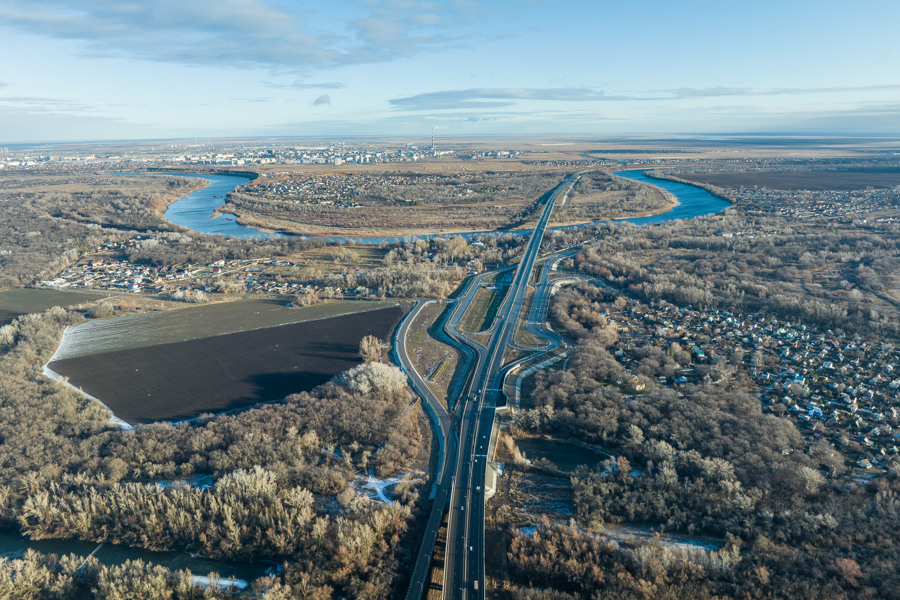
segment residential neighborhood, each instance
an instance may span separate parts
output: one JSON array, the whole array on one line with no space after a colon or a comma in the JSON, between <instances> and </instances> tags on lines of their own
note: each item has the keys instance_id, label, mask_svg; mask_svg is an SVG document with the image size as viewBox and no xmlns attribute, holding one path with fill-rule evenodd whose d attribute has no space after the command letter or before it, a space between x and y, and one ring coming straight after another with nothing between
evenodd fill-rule
<instances>
[{"instance_id":1,"label":"residential neighborhood","mask_svg":"<svg viewBox=\"0 0 900 600\"><path fill-rule=\"evenodd\" d=\"M747 211L771 214L796 219L858 217L895 209L900 198L900 187L861 191L786 191L761 188L740 188L734 194L736 201L741 202Z\"/></svg>"},{"instance_id":2,"label":"residential neighborhood","mask_svg":"<svg viewBox=\"0 0 900 600\"><path fill-rule=\"evenodd\" d=\"M625 308L605 315L618 329L619 343L616 357L630 370L640 373L641 361L637 350L648 344L657 344L674 356L682 368L658 379L677 388L698 383L711 372L703 366L730 365L748 372L754 385L747 391L759 396L763 410L792 418L809 447L822 438L840 450L861 470L883 469L898 460L900 447L900 412L896 407L900 402L900 349L887 342L872 342L837 331L825 330L755 314L736 314L719 310L700 310L662 302L646 304L630 300Z\"/></svg>"},{"instance_id":3,"label":"residential neighborhood","mask_svg":"<svg viewBox=\"0 0 900 600\"><path fill-rule=\"evenodd\" d=\"M220 261L202 265L186 264L162 268L133 264L121 257L121 251L140 242L140 237L123 242L107 244L86 255L76 264L63 270L55 278L38 282L39 287L75 290L92 290L149 295L168 294L180 291L194 290L206 293L222 293L254 295L301 295L319 298L368 297L368 289L355 287L334 287L326 285L307 285L293 278L282 276L282 269L299 266L293 261L268 258Z\"/></svg>"},{"instance_id":4,"label":"residential neighborhood","mask_svg":"<svg viewBox=\"0 0 900 600\"><path fill-rule=\"evenodd\" d=\"M246 144L226 144L195 139L193 143L157 144L143 148L133 148L126 152L86 153L58 151L52 153L11 151L7 148L0 148L0 170L7 172L29 171L54 172L81 169L88 165L109 169L158 168L194 165L201 166L329 165L372 165L415 162L429 157L454 156L464 160L497 159L511 159L519 156L521 151L504 149L475 151L468 149L438 149L432 146L409 143L400 147L377 144L340 143L306 146L285 143L268 145Z\"/></svg>"}]
</instances>

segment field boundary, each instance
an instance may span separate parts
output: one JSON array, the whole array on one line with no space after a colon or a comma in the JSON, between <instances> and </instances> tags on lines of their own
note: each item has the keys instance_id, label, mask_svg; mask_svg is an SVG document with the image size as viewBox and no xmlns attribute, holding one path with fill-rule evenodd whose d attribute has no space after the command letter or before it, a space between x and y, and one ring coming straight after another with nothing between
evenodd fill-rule
<instances>
[{"instance_id":1,"label":"field boundary","mask_svg":"<svg viewBox=\"0 0 900 600\"><path fill-rule=\"evenodd\" d=\"M105 409L109 413L110 417L109 423L126 430L131 430L135 427L117 416L111 408L98 398L73 385L68 379L50 368L49 365L54 361L69 331L70 326L65 329L56 350L47 362L43 365L42 370L43 375L56 382L66 386L80 394L84 397L97 403Z\"/></svg>"},{"instance_id":2,"label":"field boundary","mask_svg":"<svg viewBox=\"0 0 900 600\"><path fill-rule=\"evenodd\" d=\"M386 319L403 311L402 303L393 303L375 310L388 311L375 319L365 315L368 310L333 316L343 332L334 337L327 331L334 327L327 317L241 331L222 335L233 338L226 342L217 342L219 335L203 338L79 356L71 359L59 359L60 351L71 332L67 327L54 353L43 367L42 373L50 379L66 385L87 399L97 402L109 412L111 424L130 429L144 424L163 422L189 422L206 413L217 415L238 412L282 401L290 394L311 389L326 382L332 376L351 368L358 360L355 349L359 339L352 331L375 332L380 326L388 327ZM199 383L205 373L213 373L217 382L228 382L223 401L215 392L222 392L221 384L212 391ZM327 358L303 360L299 369L293 357L310 357L308 347L318 347L325 344ZM147 361L147 356L163 346L173 347L160 362ZM150 404L133 401L128 390L134 392L134 398L154 398ZM197 379L185 376L186 372L202 374ZM172 371L181 375L167 377ZM328 347L337 343L339 350ZM223 372L223 365L232 365Z\"/></svg>"},{"instance_id":3,"label":"field boundary","mask_svg":"<svg viewBox=\"0 0 900 600\"><path fill-rule=\"evenodd\" d=\"M161 341L157 343L144 345L138 347L151 347L161 345L214 338L239 333L269 329L302 323L309 323L333 318L385 309L403 305L403 302L387 302L380 306L365 308L349 312L282 323L249 328L209 335L192 337L175 341ZM64 349L61 356L54 356L48 364L54 360L59 360L104 354L108 352L120 352L123 348L104 349L100 352L91 352L72 354L66 354ZM93 321L68 326L65 331L57 350L58 354L69 329L85 325ZM115 318L141 317L145 315L134 314Z\"/></svg>"}]
</instances>

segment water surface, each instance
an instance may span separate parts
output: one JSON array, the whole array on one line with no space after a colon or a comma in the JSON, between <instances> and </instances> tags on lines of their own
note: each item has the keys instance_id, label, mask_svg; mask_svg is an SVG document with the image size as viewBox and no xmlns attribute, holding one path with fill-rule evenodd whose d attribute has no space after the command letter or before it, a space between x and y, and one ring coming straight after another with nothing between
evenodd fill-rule
<instances>
[{"instance_id":1,"label":"water surface","mask_svg":"<svg viewBox=\"0 0 900 600\"><path fill-rule=\"evenodd\" d=\"M202 178L210 182L209 186L188 195L171 204L164 214L167 219L174 223L204 234L221 234L234 237L267 239L292 235L280 233L265 233L237 222L235 215L226 212L218 216L214 209L224 204L226 195L237 187L251 181L248 177L222 174L202 175L179 173L169 175ZM615 175L656 186L669 192L677 198L679 205L666 212L654 216L616 220L622 222L629 222L640 225L666 222L672 220L693 218L719 212L730 206L728 202L714 196L702 188L672 181L649 178L643 174L646 170L617 171ZM522 235L531 234L531 229L511 232L499 231L483 231L449 234L436 233L410 236L362 237L323 237L328 240L341 243L364 244L397 243L409 238L424 239L459 236L469 240L488 235L500 235L507 233ZM586 225L549 228L552 229L570 229ZM593 223L606 221L600 218Z\"/></svg>"},{"instance_id":2,"label":"water surface","mask_svg":"<svg viewBox=\"0 0 900 600\"><path fill-rule=\"evenodd\" d=\"M610 457L601 451L564 441L538 438L524 438L516 441L517 446L527 458L533 461L544 457L563 471L571 471L582 465L594 468Z\"/></svg>"},{"instance_id":3,"label":"water surface","mask_svg":"<svg viewBox=\"0 0 900 600\"><path fill-rule=\"evenodd\" d=\"M130 560L140 560L172 570L190 570L192 574L201 575L216 573L223 579L235 578L248 582L263 576L276 565L270 562L250 563L212 560L182 552L152 551L108 543L101 544L76 540L31 540L17 533L0 531L0 556L11 558L21 558L29 549L45 554L55 554L60 555L73 554L84 557L92 554L102 564L109 566L121 565Z\"/></svg>"},{"instance_id":4,"label":"water surface","mask_svg":"<svg viewBox=\"0 0 900 600\"><path fill-rule=\"evenodd\" d=\"M674 195L680 204L666 212L646 217L626 219L620 220L640 225L666 222L678 219L688 219L717 213L729 207L730 203L713 195L700 187L667 180L648 177L644 174L646 170L617 171L613 175L656 186Z\"/></svg>"},{"instance_id":5,"label":"water surface","mask_svg":"<svg viewBox=\"0 0 900 600\"><path fill-rule=\"evenodd\" d=\"M253 181L248 177L235 175L170 173L174 176L200 178L208 181L209 185L186 196L172 203L163 215L171 222L205 234L213 235L218 234L241 238L258 238L267 239L281 234L264 233L250 227L237 223L235 215L228 213L215 213L214 209L225 204L227 194L231 192L238 186Z\"/></svg>"}]
</instances>

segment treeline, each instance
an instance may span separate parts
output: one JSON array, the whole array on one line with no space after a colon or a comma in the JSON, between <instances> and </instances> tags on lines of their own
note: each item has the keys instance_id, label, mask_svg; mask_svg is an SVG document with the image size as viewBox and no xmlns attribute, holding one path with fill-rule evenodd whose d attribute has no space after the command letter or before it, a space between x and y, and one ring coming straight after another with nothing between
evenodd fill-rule
<instances>
[{"instance_id":1,"label":"treeline","mask_svg":"<svg viewBox=\"0 0 900 600\"><path fill-rule=\"evenodd\" d=\"M487 264L498 265L518 255L527 238L512 233L495 236L484 236L472 243L459 236L444 237L427 240L411 240L393 244L384 257L382 267L354 271L349 269L340 273L323 273L317 270L312 270L298 277L301 282L333 289L366 288L369 295L375 297L426 298L445 297L452 293L471 269L481 272ZM342 248L336 251L336 256L351 251Z\"/></svg>"},{"instance_id":2,"label":"treeline","mask_svg":"<svg viewBox=\"0 0 900 600\"><path fill-rule=\"evenodd\" d=\"M205 235L195 232L160 233L149 239L138 241L135 245L124 250L124 256L129 262L160 267L187 264L207 264L220 260L241 260L290 255L305 250L326 246L332 243L323 238L277 237L262 241L227 237L222 235Z\"/></svg>"},{"instance_id":3,"label":"treeline","mask_svg":"<svg viewBox=\"0 0 900 600\"><path fill-rule=\"evenodd\" d=\"M344 189L338 204L319 203L315 197L286 199L266 197L240 192L229 194L225 210L239 214L242 221L300 233L308 233L323 227L345 230L351 236L353 230L406 229L423 229L435 231L445 228L462 229L505 229L519 224L533 213L533 202L558 184L565 174L553 173L515 173L444 176L443 181L401 185L375 184L359 190ZM351 201L358 206L341 206L341 201Z\"/></svg>"},{"instance_id":4,"label":"treeline","mask_svg":"<svg viewBox=\"0 0 900 600\"><path fill-rule=\"evenodd\" d=\"M512 581L503 594L511 598L535 597L530 585L578 598L824 598L898 598L900 554L894 542L900 531L900 471L868 482L829 477L844 460L825 442L807 447L790 421L762 412L759 400L747 391L747 374L733 364L709 364L700 383L673 390L656 384L653 374L691 361L676 345L636 348L635 355L642 358L633 369L626 369L611 352L616 340L605 314L622 308L623 299L593 287L557 294L556 314L565 314L580 337L564 371L539 373L531 401L534 407L517 415L516 428L589 443L614 456L597 469L578 469L571 477L576 521L571 524L543 525L532 536L510 528L505 566ZM657 531L709 536L722 541L718 550L679 551L660 541L623 547L604 535L608 523L641 524Z\"/></svg>"},{"instance_id":5,"label":"treeline","mask_svg":"<svg viewBox=\"0 0 900 600\"><path fill-rule=\"evenodd\" d=\"M764 543L754 548L752 560L741 556L747 553L736 540L717 551L690 550L668 547L659 542L650 541L638 546L624 546L615 541L564 525L543 525L532 535L512 531L508 557L510 574L515 580L503 586L497 597L521 600L572 600L601 598L612 600L648 600L682 598L709 600L730 598L761 599L797 598L806 600L856 598L897 598L891 586L896 585L896 575L882 572L889 579L870 588L862 574L864 567L852 559L820 555L800 549L788 554L779 546Z\"/></svg>"},{"instance_id":6,"label":"treeline","mask_svg":"<svg viewBox=\"0 0 900 600\"><path fill-rule=\"evenodd\" d=\"M446 263L465 264L469 261L477 261L483 264L500 264L520 255L527 241L527 236L509 233L493 235L484 235L468 241L460 236L435 237L429 240L406 241L396 246L390 258L385 257L385 264L389 265L397 261L409 263L430 261L439 264Z\"/></svg>"},{"instance_id":7,"label":"treeline","mask_svg":"<svg viewBox=\"0 0 900 600\"><path fill-rule=\"evenodd\" d=\"M263 557L277 559L297 555L315 527L315 513L312 493L303 488L278 489L274 474L257 467L251 471L238 470L222 476L211 489L197 489L187 485L177 485L166 488L153 484L113 483L101 486L56 481L26 499L20 517L23 533L34 539L79 539L137 545L153 550L177 548L215 558L222 557L252 561ZM328 524L324 521L318 529L324 534Z\"/></svg>"},{"instance_id":8,"label":"treeline","mask_svg":"<svg viewBox=\"0 0 900 600\"><path fill-rule=\"evenodd\" d=\"M744 217L732 211L731 215L645 227L615 224L597 226L598 239L575 258L580 271L602 278L633 296L647 300L664 299L677 304L708 308L723 307L738 312L762 312L790 320L798 320L826 327L892 336L900 334L900 313L894 304L881 298L889 289L900 254L900 227L892 223L864 226L811 223L788 223L781 219Z\"/></svg>"},{"instance_id":9,"label":"treeline","mask_svg":"<svg viewBox=\"0 0 900 600\"><path fill-rule=\"evenodd\" d=\"M0 558L0 598L37 600L41 599L68 600L128 600L139 598L146 600L222 600L235 597L232 589L221 589L214 585L208 587L194 582L189 571L171 572L161 567L153 566L138 560L115 566L100 565L95 559L71 555L45 555L29 550L21 559ZM275 590L268 596L264 586L257 584L254 589L258 596L267 600L280 600L285 597Z\"/></svg>"},{"instance_id":10,"label":"treeline","mask_svg":"<svg viewBox=\"0 0 900 600\"><path fill-rule=\"evenodd\" d=\"M318 389L240 413L205 417L176 425L158 424L126 431L110 426L105 409L42 375L42 366L53 352L65 326L83 320L80 312L51 309L45 313L20 317L4 330L0 348L0 480L0 524L39 538L77 538L95 541L114 541L155 549L187 550L224 558L277 558L287 565L278 588L288 597L313 589L324 599L340 595L365 598L389 598L402 583L397 576L410 550L409 525L417 497L414 484L403 484L403 504L381 505L357 494L352 485L359 473L375 469L383 477L403 473L425 444L418 405L408 410L411 399L404 375L396 368L377 362L363 364ZM208 490L195 484L204 478L214 481Z\"/></svg>"},{"instance_id":11,"label":"treeline","mask_svg":"<svg viewBox=\"0 0 900 600\"><path fill-rule=\"evenodd\" d=\"M0 558L0 597L21 600L53 599L58 600L222 600L248 596L262 600L327 600L334 597L335 591L330 585L317 583L315 575L304 573L292 573L283 577L263 577L252 582L247 592L241 592L232 587L230 579L212 576L209 582L194 581L189 570L180 570L176 572L138 560L112 566L100 565L95 558L71 555L45 555L29 550L21 559ZM370 589L366 588L356 597L371 598Z\"/></svg>"},{"instance_id":12,"label":"treeline","mask_svg":"<svg viewBox=\"0 0 900 600\"><path fill-rule=\"evenodd\" d=\"M397 504L381 505L367 499L352 499L343 506L338 518L316 510L312 493L302 488L279 488L273 473L257 468L251 471L238 471L221 478L212 489L198 490L186 485L163 488L154 485L112 484L105 486L52 484L27 500L22 510L23 531L34 539L73 538L120 543L154 549L177 549L217 558L252 560L263 558L287 562L289 574L296 576L301 570L297 563L303 563L302 571L316 578L318 583L342 589L356 597L358 592L370 587L379 593L367 597L384 597L391 587L397 564L392 550L400 544L410 516L410 509Z\"/></svg>"},{"instance_id":13,"label":"treeline","mask_svg":"<svg viewBox=\"0 0 900 600\"><path fill-rule=\"evenodd\" d=\"M449 296L466 274L466 270L459 266L440 266L424 263L403 264L394 262L390 267L385 267L363 271L357 278L357 282L371 290L375 295L408 298L439 298Z\"/></svg>"},{"instance_id":14,"label":"treeline","mask_svg":"<svg viewBox=\"0 0 900 600\"><path fill-rule=\"evenodd\" d=\"M277 238L265 243L185 232L165 219L161 213L169 203L200 186L197 180L172 177L144 178L85 174L65 177L43 176L22 182L22 189L0 192L0 287L21 285L52 277L75 262L86 252L108 242L122 242L140 233L150 236L126 251L126 257L133 262L162 266L182 264L188 262L204 264L221 259L238 259L280 256L306 249L326 245L326 241L317 239Z\"/></svg>"}]
</instances>

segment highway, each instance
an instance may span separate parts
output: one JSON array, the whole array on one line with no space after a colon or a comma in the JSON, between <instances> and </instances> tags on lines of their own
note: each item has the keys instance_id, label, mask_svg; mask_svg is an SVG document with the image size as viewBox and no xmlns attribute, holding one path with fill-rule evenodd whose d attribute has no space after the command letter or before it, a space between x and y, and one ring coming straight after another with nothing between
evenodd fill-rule
<instances>
[{"instance_id":1,"label":"highway","mask_svg":"<svg viewBox=\"0 0 900 600\"><path fill-rule=\"evenodd\" d=\"M489 458L487 454L503 377L502 369L504 357L524 304L526 288L543 239L545 230L557 198L568 191L580 175L575 173L559 184L549 197L514 275L510 288L498 313L487 348L477 348L478 360L469 392L470 400L464 400L460 408L458 429L460 442L455 471L455 483L451 494L450 513L445 565L444 598L484 598L484 489ZM457 310L466 309L461 303Z\"/></svg>"},{"instance_id":2,"label":"highway","mask_svg":"<svg viewBox=\"0 0 900 600\"><path fill-rule=\"evenodd\" d=\"M527 318L524 323L526 329L536 337L545 340L545 345L534 349L547 353L564 344L562 339L563 338L545 326L546 318L549 308L551 287L548 282L550 275L555 272L555 266L562 260L575 253L575 251L569 251L550 260L545 261L539 282L535 286L535 291Z\"/></svg>"},{"instance_id":3,"label":"highway","mask_svg":"<svg viewBox=\"0 0 900 600\"><path fill-rule=\"evenodd\" d=\"M396 360L406 374L412 387L423 400L424 408L435 427L438 449L437 469L433 477L430 496L433 500L432 508L427 522L422 541L411 575L409 590L407 598L418 600L422 596L429 573L433 551L446 507L453 476L452 467L458 452L458 439L448 414L440 400L436 397L415 368L408 354L406 343L409 328L426 303L418 303L406 316L396 330L393 347Z\"/></svg>"},{"instance_id":4,"label":"highway","mask_svg":"<svg viewBox=\"0 0 900 600\"><path fill-rule=\"evenodd\" d=\"M484 491L488 461L487 453L503 378L503 360L524 304L525 294L549 219L557 199L568 192L581 174L577 173L566 178L551 192L514 275L494 323L479 336L490 335L486 345L476 342L459 329L461 320L474 301L477 292L487 278L497 272L487 272L474 277L456 300L444 326L444 331L459 348L470 371L456 398L447 398L455 416L455 429L450 414L427 387L408 356L405 343L409 328L422 305L415 306L396 330L394 346L395 358L407 375L412 386L422 398L438 438L438 464L430 494L434 500L421 545L414 564L406 599L419 600L423 597L437 535L445 510L449 510L447 541L445 552L443 598L484 598ZM547 295L542 288L540 294L535 293L535 303L546 309ZM540 283L547 283L545 274Z\"/></svg>"}]
</instances>

